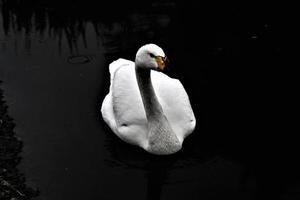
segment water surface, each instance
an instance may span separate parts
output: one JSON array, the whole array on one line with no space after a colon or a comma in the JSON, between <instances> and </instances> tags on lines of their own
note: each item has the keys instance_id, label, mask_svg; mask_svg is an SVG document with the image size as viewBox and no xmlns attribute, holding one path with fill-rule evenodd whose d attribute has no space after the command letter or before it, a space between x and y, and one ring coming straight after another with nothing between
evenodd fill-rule
<instances>
[{"instance_id":1,"label":"water surface","mask_svg":"<svg viewBox=\"0 0 300 200\"><path fill-rule=\"evenodd\" d=\"M268 59L276 57L280 52L275 35L270 29L276 26L257 8L258 17L239 5L227 5L226 9L212 5L203 5L199 6L168 1L157 1L131 6L124 4L117 8L112 3L95 8L93 3L76 1L72 3L67 1L63 4L51 2L25 4L21 1L2 1L0 23L0 78L3 82L4 94L9 106L9 112L16 122L16 132L24 141L23 159L20 168L25 172L28 183L36 186L42 191L38 199L44 200L119 199L222 199L251 199L274 195L273 188L281 188L281 182L274 183L269 169L271 165L265 159L266 150L262 152L265 136L258 140L259 133L254 132L257 122L250 120L257 105L256 96L250 95L257 87L255 80L260 78L259 70L263 71ZM149 42L158 44L163 48L171 61L167 74L181 80L189 96L198 123L193 134L186 139L182 151L170 156L153 156L136 147L126 144L116 137L102 120L100 113L101 102L108 91L109 83L108 63L120 57L132 60L138 47ZM256 61L264 56L262 63ZM210 127L208 121L210 115Z\"/></svg>"}]
</instances>

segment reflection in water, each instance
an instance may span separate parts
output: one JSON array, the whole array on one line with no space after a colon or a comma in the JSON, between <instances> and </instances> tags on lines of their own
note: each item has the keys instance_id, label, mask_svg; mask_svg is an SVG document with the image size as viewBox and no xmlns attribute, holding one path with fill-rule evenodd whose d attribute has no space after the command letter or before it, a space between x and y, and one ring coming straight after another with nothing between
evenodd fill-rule
<instances>
[{"instance_id":1,"label":"reflection in water","mask_svg":"<svg viewBox=\"0 0 300 200\"><path fill-rule=\"evenodd\" d=\"M141 46L141 42L146 43L158 39L161 41L168 36L164 35L164 30L168 25L170 21L170 15L165 12L171 13L174 9L175 4L166 2L162 4L158 3L152 3L140 4L141 8L146 7L160 12L156 12L149 14L141 14L139 9L133 11L131 6L126 5L117 8L114 6L108 7L106 5L95 10L96 5L91 4L88 6L84 3L76 6L73 1L67 1L63 3L49 2L36 2L31 5L27 1L7 0L2 0L2 24L4 32L6 36L19 32L23 32L25 40L25 49L29 51L32 45L33 33L41 42L44 38L51 37L56 38L57 42L58 52L61 52L62 42L65 37L70 51L72 55L77 55L79 52L78 42L81 41L85 49L88 45L86 35L87 26L90 24L93 26L93 30L98 46L100 41L105 48L105 53L110 54L125 51L135 50L139 46ZM138 36L140 40L135 40ZM132 12L129 14L130 8ZM113 14L118 12L118 15Z\"/></svg>"},{"instance_id":2,"label":"reflection in water","mask_svg":"<svg viewBox=\"0 0 300 200\"><path fill-rule=\"evenodd\" d=\"M178 192L188 190L191 185L201 190L203 184L207 182L208 178L199 178L199 177L208 175L211 182L218 182L220 179L213 174L218 172L213 169L216 162L218 161L224 166L223 160L203 151L199 154L198 149L194 146L198 144L192 144L184 145L184 148L176 154L164 156L159 156L150 154L142 149L128 144L119 139L109 128L104 122L102 122L105 132L106 138L105 145L110 154L105 159L106 164L111 168L126 172L127 169L134 169L140 171L146 179L146 200L156 200L163 199L165 195L167 199ZM196 199L202 196L201 194L185 194L191 199ZM178 191L169 190L168 187L174 187ZM175 199L180 199L183 197L175 197ZM188 148L189 145L194 148ZM226 170L230 170L230 166L229 168ZM177 175L181 173L183 175Z\"/></svg>"},{"instance_id":3,"label":"reflection in water","mask_svg":"<svg viewBox=\"0 0 300 200\"><path fill-rule=\"evenodd\" d=\"M165 185L168 177L168 173L173 167L175 160L173 159L169 159L161 158L156 160L152 160L149 162L148 169L145 175L146 175L147 183L147 200L161 199L162 195L163 185Z\"/></svg>"}]
</instances>

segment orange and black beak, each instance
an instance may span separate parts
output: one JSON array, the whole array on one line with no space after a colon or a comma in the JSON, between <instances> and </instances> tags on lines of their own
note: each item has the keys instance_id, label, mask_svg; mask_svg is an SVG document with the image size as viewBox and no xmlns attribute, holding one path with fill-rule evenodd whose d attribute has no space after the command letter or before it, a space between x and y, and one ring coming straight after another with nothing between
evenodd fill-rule
<instances>
[{"instance_id":1,"label":"orange and black beak","mask_svg":"<svg viewBox=\"0 0 300 200\"><path fill-rule=\"evenodd\" d=\"M158 65L158 69L161 71L163 71L165 69L167 62L168 58L167 60L167 57L156 56L155 58Z\"/></svg>"}]
</instances>

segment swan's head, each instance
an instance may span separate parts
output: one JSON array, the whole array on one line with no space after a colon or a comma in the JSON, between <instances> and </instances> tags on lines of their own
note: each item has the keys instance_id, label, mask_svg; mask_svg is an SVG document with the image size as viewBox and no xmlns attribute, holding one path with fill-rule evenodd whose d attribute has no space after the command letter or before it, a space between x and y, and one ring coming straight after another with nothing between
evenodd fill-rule
<instances>
[{"instance_id":1,"label":"swan's head","mask_svg":"<svg viewBox=\"0 0 300 200\"><path fill-rule=\"evenodd\" d=\"M147 69L151 69L160 71L164 70L165 66L166 58L165 54L162 49L158 46L154 44L149 44L142 46L137 52L135 60L136 66L140 68Z\"/></svg>"}]
</instances>

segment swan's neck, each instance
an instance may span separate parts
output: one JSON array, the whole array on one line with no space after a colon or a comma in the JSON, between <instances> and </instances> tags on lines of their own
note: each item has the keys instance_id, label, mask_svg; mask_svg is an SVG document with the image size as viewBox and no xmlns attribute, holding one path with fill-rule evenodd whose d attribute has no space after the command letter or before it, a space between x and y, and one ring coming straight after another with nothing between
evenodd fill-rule
<instances>
[{"instance_id":1,"label":"swan's neck","mask_svg":"<svg viewBox=\"0 0 300 200\"><path fill-rule=\"evenodd\" d=\"M148 122L148 126L149 132L148 131L149 144L149 148L153 153L162 154L167 154L172 153L178 151L181 147L181 145L164 114L162 107L159 102L154 90L151 79L151 70L146 69L142 69L136 66L136 75L137 81L141 95L145 111Z\"/></svg>"},{"instance_id":2,"label":"swan's neck","mask_svg":"<svg viewBox=\"0 0 300 200\"><path fill-rule=\"evenodd\" d=\"M146 114L147 120L152 123L158 122L162 119L164 115L163 110L159 102L154 90L151 79L151 71L146 69L144 69L136 68L136 75L139 88L144 106L144 107Z\"/></svg>"}]
</instances>

